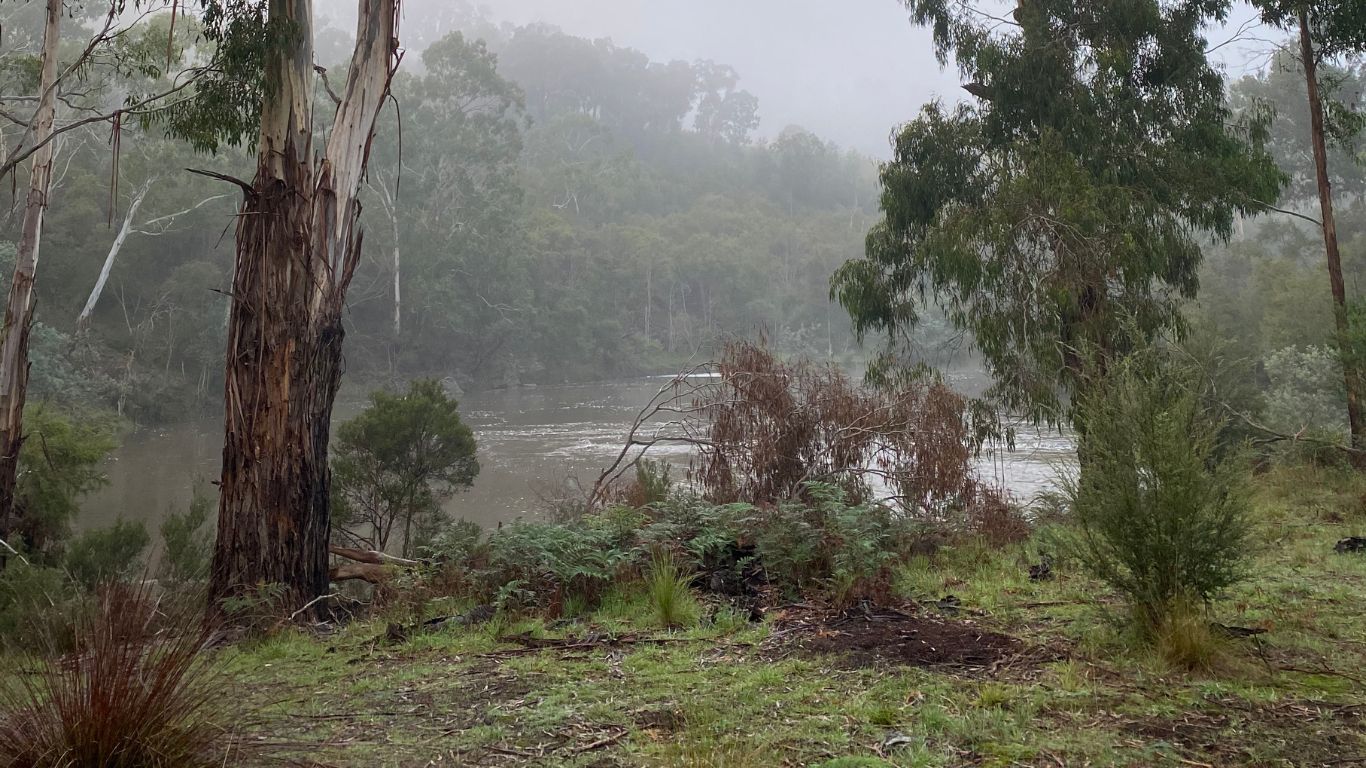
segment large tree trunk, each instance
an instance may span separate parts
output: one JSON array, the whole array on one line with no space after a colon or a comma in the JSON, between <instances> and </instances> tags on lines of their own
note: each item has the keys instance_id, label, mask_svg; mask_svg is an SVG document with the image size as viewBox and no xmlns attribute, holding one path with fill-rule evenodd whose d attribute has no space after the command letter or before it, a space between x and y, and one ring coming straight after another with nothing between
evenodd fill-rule
<instances>
[{"instance_id":1,"label":"large tree trunk","mask_svg":"<svg viewBox=\"0 0 1366 768\"><path fill-rule=\"evenodd\" d=\"M0 539L16 524L15 496L19 453L23 439L22 418L29 372L28 347L34 308L34 285L45 212L48 204L53 150L51 138L54 127L58 48L63 5L61 0L47 0L47 11L41 60L40 95L33 126L33 141L41 146L33 155L30 181L13 276L0 335Z\"/></svg>"},{"instance_id":2,"label":"large tree trunk","mask_svg":"<svg viewBox=\"0 0 1366 768\"><path fill-rule=\"evenodd\" d=\"M1366 468L1366 421L1362 413L1362 376L1350 347L1349 321L1344 282L1334 216L1331 182L1328 175L1323 110L1317 78L1317 66L1307 13L1303 8L1299 13L1300 43L1306 80L1308 103L1311 119L1311 138L1321 210L1322 229L1333 300L1334 318L1344 372L1351 443L1354 450L1354 464L1360 468Z\"/></svg>"},{"instance_id":3,"label":"large tree trunk","mask_svg":"<svg viewBox=\"0 0 1366 768\"><path fill-rule=\"evenodd\" d=\"M224 445L217 541L210 584L211 611L219 610L222 600L266 583L283 586L286 598L304 604L325 593L328 586L329 485L328 450L331 412L342 370L342 312L345 293L360 254L359 195L375 123L397 64L396 0L359 0L357 45L324 155L313 163L311 98L313 81L311 0L270 0L271 17L288 19L299 36L292 50L271 62L268 74L276 90L263 106L257 174L239 220L226 367Z\"/></svg>"}]
</instances>

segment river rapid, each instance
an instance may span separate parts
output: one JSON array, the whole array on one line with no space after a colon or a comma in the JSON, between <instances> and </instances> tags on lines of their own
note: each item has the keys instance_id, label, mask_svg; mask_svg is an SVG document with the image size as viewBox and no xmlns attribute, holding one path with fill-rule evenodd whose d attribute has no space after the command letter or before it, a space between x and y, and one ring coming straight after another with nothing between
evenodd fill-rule
<instances>
[{"instance_id":1,"label":"river rapid","mask_svg":"<svg viewBox=\"0 0 1366 768\"><path fill-rule=\"evenodd\" d=\"M602 470L617 456L630 423L662 383L658 380L640 379L628 381L473 392L460 396L462 418L475 430L481 470L472 488L456 495L445 506L452 518L465 518L485 526L543 515L545 500L559 495L568 480L589 488ZM153 533L167 513L186 509L196 484L207 489L218 476L221 454L221 421L216 417L155 428L139 429L127 435L107 463L108 485L83 499L77 529L107 526L119 518L144 521ZM999 448L978 460L978 471L1026 503L1048 488L1073 459L1072 441L1067 435L1018 424L1014 452ZM684 476L691 453L685 446L659 446L650 453L677 465L676 478ZM335 415L339 421L353 416L365 404L360 400L339 400ZM950 383L967 392L979 383L969 374L950 375Z\"/></svg>"}]
</instances>

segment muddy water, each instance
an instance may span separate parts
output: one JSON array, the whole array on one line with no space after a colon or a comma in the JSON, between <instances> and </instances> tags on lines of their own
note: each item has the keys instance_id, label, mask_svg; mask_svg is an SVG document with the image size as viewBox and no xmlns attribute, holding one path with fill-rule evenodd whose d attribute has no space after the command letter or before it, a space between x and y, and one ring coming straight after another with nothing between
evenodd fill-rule
<instances>
[{"instance_id":1,"label":"muddy water","mask_svg":"<svg viewBox=\"0 0 1366 768\"><path fill-rule=\"evenodd\" d=\"M658 389L660 381L640 380L613 383L516 389L469 393L460 398L462 416L476 432L481 470L473 487L447 502L448 513L487 525L541 514L543 499L555 496L568 478L589 487L620 449L626 429L639 410ZM146 521L152 530L169 511L186 508L196 483L205 487L218 476L221 447L221 427L218 419L206 419L127 434L107 465L109 485L84 500L79 528L106 526L119 517ZM980 461L980 470L1025 501L1047 488L1072 455L1071 441L1065 436L1019 427L1015 452L999 452ZM686 447L663 447L651 453L686 468L689 456ZM337 419L349 418L364 404L357 401L338 402ZM969 390L975 382L959 376L956 383Z\"/></svg>"}]
</instances>

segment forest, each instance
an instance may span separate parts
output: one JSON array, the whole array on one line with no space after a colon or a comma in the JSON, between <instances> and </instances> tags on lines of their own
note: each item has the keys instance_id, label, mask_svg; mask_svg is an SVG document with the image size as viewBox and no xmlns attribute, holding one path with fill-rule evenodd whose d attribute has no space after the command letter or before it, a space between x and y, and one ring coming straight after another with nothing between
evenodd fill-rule
<instances>
[{"instance_id":1,"label":"forest","mask_svg":"<svg viewBox=\"0 0 1366 768\"><path fill-rule=\"evenodd\" d=\"M1366 7L1352 0L1024 0L1003 4L893 0L908 46L930 53L957 89L923 97L873 154L770 116L792 111L721 59L681 24L670 47L582 31L643 27L666 12L608 0L553 11L534 0L487 8L456 0L65 0L0 0L0 286L7 300L0 332L0 768L140 768L223 765L916 766L1325 766L1366 764L1366 403ZM797 16L873 20L868 11L812 1L762 29L704 4L680 12L780 61ZM891 61L866 50L867 62L831 60L853 98L882 98L867 71Z\"/></svg>"}]
</instances>

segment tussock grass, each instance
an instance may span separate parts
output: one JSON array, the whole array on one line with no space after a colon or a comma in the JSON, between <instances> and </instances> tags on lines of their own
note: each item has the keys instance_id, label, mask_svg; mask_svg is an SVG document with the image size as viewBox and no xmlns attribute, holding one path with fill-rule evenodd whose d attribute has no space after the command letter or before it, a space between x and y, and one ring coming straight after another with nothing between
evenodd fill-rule
<instances>
[{"instance_id":1,"label":"tussock grass","mask_svg":"<svg viewBox=\"0 0 1366 768\"><path fill-rule=\"evenodd\" d=\"M35 668L0 679L0 766L7 768L194 768L221 765L225 759L224 732L215 719L224 684L212 654L205 649L211 634L194 611L164 624L164 616L144 588L116 585L103 588L95 612L75 619L76 650L68 655L54 652L29 660Z\"/></svg>"},{"instance_id":2,"label":"tussock grass","mask_svg":"<svg viewBox=\"0 0 1366 768\"><path fill-rule=\"evenodd\" d=\"M656 622L664 628L686 627L696 624L699 614L698 603L690 588L691 576L676 560L672 552L664 549L653 553L650 565L645 575L645 593Z\"/></svg>"}]
</instances>

